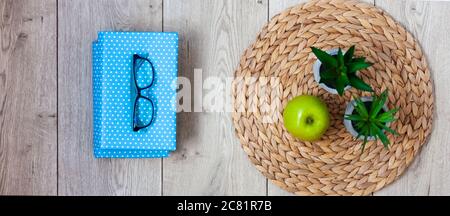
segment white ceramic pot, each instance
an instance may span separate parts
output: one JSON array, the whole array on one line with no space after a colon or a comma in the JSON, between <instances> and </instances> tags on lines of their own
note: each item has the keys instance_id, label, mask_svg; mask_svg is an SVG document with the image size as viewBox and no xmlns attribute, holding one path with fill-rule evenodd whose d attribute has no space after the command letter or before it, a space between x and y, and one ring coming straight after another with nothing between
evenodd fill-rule
<instances>
[{"instance_id":1,"label":"white ceramic pot","mask_svg":"<svg viewBox=\"0 0 450 216\"><path fill-rule=\"evenodd\" d=\"M353 111L354 111L356 103L355 100L352 100L352 101L348 103L345 112L344 119L344 123L345 127L350 134L354 137L358 137L358 133L355 129L352 124L352 121L350 120L345 119L345 116L348 115L352 115ZM362 102L366 102L373 101L373 98L371 97L361 97ZM371 141L376 139L374 138L376 137L367 137L367 140ZM384 104L383 109L386 113L388 110L387 106L385 105ZM387 123L386 126L389 127L391 123ZM360 139L364 139L364 137L360 137Z\"/></svg>"},{"instance_id":2,"label":"white ceramic pot","mask_svg":"<svg viewBox=\"0 0 450 216\"><path fill-rule=\"evenodd\" d=\"M321 68L322 62L318 59L317 59L313 66L313 72L315 81L319 84L319 86L328 92L332 94L338 94L337 90L326 85L327 84L321 83L320 82L321 79L320 74L320 66ZM338 50L340 49L337 48L327 51L328 54L333 55L338 55ZM346 90L347 90L351 88L352 87L348 85L343 89Z\"/></svg>"}]
</instances>

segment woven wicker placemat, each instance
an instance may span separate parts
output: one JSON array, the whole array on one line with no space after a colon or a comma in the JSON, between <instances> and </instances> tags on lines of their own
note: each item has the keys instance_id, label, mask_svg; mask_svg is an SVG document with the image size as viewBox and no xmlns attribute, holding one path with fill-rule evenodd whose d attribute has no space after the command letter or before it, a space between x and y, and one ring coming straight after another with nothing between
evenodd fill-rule
<instances>
[{"instance_id":1,"label":"woven wicker placemat","mask_svg":"<svg viewBox=\"0 0 450 216\"><path fill-rule=\"evenodd\" d=\"M236 133L245 151L256 168L275 184L288 191L301 195L367 195L382 188L396 179L403 173L426 141L431 132L433 112L433 88L427 63L419 45L413 36L387 14L374 6L356 1L324 0L313 1L290 8L275 17L263 28L256 41L244 54L236 71L232 89L233 105L233 121ZM338 47L345 49L355 44L357 49L356 56L366 56L368 61L376 63L372 68L360 72L363 79L367 82L379 93L385 89L389 89L388 108L399 107L398 120L390 126L401 134L397 136L388 136L392 144L390 149L385 149L381 143L369 142L361 154L361 141L355 139L346 131L342 122L345 108L352 95L358 96L367 94L353 90L347 91L344 96L332 95L320 88L313 78L312 67L316 59L309 47L313 46L324 49L330 49ZM303 142L292 137L283 126L282 112L288 101L294 97L303 94L317 95L327 103L332 117L331 127L319 142Z\"/></svg>"}]
</instances>

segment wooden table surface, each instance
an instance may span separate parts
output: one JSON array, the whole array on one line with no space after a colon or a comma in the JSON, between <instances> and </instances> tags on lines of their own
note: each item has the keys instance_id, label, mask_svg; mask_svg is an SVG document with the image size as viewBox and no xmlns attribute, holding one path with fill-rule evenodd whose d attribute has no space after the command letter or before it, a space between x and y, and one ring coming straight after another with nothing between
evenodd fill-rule
<instances>
[{"instance_id":1,"label":"wooden table surface","mask_svg":"<svg viewBox=\"0 0 450 216\"><path fill-rule=\"evenodd\" d=\"M234 135L230 113L179 113L177 151L166 159L121 160L117 159L93 159L92 148L91 42L95 40L97 31L108 30L133 31L175 31L180 33L180 75L192 79L194 68L203 68L203 76L231 77L242 52L255 38L259 30L271 17L287 7L305 0L98 0L0 0L0 194L29 195L283 195L288 194L270 183L252 166ZM403 176L396 182L373 195L450 195L450 54L450 2L434 1L368 0L373 4L386 10L414 34L421 43L428 57L435 85L436 107L433 133L431 139Z\"/></svg>"}]
</instances>

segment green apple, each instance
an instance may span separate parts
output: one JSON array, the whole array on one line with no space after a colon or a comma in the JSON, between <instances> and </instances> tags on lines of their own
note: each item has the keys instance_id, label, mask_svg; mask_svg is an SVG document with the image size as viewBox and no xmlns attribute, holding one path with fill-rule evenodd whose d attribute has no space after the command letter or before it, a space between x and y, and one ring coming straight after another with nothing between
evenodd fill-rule
<instances>
[{"instance_id":1,"label":"green apple","mask_svg":"<svg viewBox=\"0 0 450 216\"><path fill-rule=\"evenodd\" d=\"M320 139L325 132L328 128L330 123L330 118L328 109L325 103L317 97L309 95L301 95L289 101L286 107L283 112L284 124L287 130L294 136L304 141L314 141Z\"/></svg>"}]
</instances>

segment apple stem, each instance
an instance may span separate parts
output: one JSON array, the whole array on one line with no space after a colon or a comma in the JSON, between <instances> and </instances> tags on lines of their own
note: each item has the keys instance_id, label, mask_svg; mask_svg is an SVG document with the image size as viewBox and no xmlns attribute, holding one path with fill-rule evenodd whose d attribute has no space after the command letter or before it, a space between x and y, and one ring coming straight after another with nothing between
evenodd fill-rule
<instances>
[{"instance_id":1,"label":"apple stem","mask_svg":"<svg viewBox=\"0 0 450 216\"><path fill-rule=\"evenodd\" d=\"M306 119L306 123L309 124L310 124L314 123L314 119L311 117L307 117Z\"/></svg>"}]
</instances>

